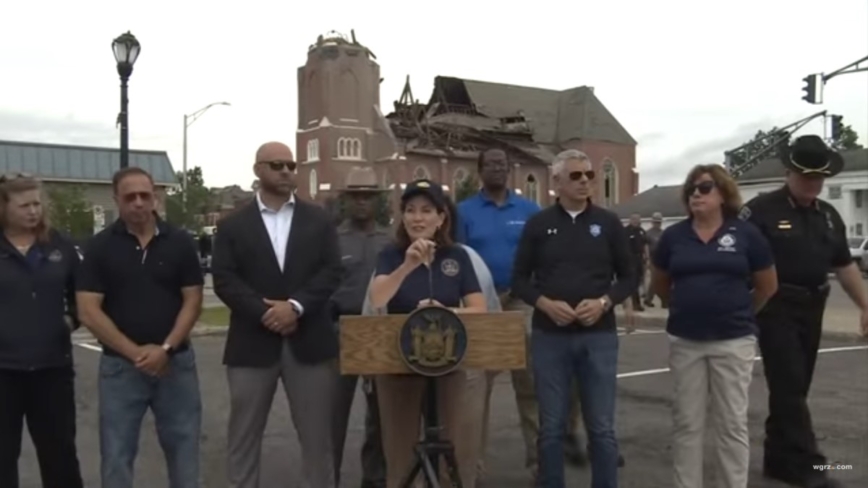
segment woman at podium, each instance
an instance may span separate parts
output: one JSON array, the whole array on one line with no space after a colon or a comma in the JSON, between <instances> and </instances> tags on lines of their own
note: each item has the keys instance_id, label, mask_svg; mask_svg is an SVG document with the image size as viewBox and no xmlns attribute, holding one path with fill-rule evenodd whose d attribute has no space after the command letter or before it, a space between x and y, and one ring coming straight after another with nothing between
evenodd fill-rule
<instances>
[{"instance_id":1,"label":"woman at podium","mask_svg":"<svg viewBox=\"0 0 868 488\"><path fill-rule=\"evenodd\" d=\"M420 307L433 305L445 307L460 313L486 313L487 305L471 261L466 251L451 240L451 221L446 198L440 185L429 180L418 180L408 184L401 198L401 219L397 229L395 243L381 250L369 295L372 307L390 314L408 314ZM376 378L384 452L387 466L387 488L397 488L415 462L414 447L420 437L420 422L426 378L414 375L381 375ZM463 487L474 488L477 439L462 430L462 407L466 390L466 374L461 370L438 378L439 414L444 430L444 437L453 443Z\"/></svg>"}]
</instances>

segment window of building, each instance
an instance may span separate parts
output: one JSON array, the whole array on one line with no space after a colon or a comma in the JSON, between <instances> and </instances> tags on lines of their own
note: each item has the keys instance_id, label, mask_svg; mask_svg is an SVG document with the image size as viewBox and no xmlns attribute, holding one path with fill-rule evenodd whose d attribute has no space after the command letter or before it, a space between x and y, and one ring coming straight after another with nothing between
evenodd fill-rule
<instances>
[{"instance_id":1,"label":"window of building","mask_svg":"<svg viewBox=\"0 0 868 488\"><path fill-rule=\"evenodd\" d=\"M864 194L867 192L864 190L856 190L854 193L854 204L856 208L862 208L864 204Z\"/></svg>"},{"instance_id":2,"label":"window of building","mask_svg":"<svg viewBox=\"0 0 868 488\"><path fill-rule=\"evenodd\" d=\"M463 168L457 168L453 174L452 185L453 194L457 194L457 193L462 186L469 175L467 171Z\"/></svg>"},{"instance_id":3,"label":"window of building","mask_svg":"<svg viewBox=\"0 0 868 488\"><path fill-rule=\"evenodd\" d=\"M524 197L532 201L539 203L539 195L538 182L533 174L529 174L526 179L525 184L524 193Z\"/></svg>"},{"instance_id":4,"label":"window of building","mask_svg":"<svg viewBox=\"0 0 868 488\"><path fill-rule=\"evenodd\" d=\"M356 138L342 138L344 137L338 139L338 158L345 159L362 159L362 144L360 139Z\"/></svg>"},{"instance_id":5,"label":"window of building","mask_svg":"<svg viewBox=\"0 0 868 488\"><path fill-rule=\"evenodd\" d=\"M390 183L391 185L391 180L390 175L388 169L383 170L382 179L382 188L385 189L389 189Z\"/></svg>"},{"instance_id":6,"label":"window of building","mask_svg":"<svg viewBox=\"0 0 868 488\"><path fill-rule=\"evenodd\" d=\"M312 199L315 199L318 191L317 173L315 169L311 169L309 176L309 194Z\"/></svg>"},{"instance_id":7,"label":"window of building","mask_svg":"<svg viewBox=\"0 0 868 488\"><path fill-rule=\"evenodd\" d=\"M830 200L834 200L842 198L841 197L841 192L842 190L840 185L832 185L828 187L828 197Z\"/></svg>"},{"instance_id":8,"label":"window of building","mask_svg":"<svg viewBox=\"0 0 868 488\"><path fill-rule=\"evenodd\" d=\"M318 139L312 139L307 142L307 161L319 161L319 143Z\"/></svg>"},{"instance_id":9,"label":"window of building","mask_svg":"<svg viewBox=\"0 0 868 488\"><path fill-rule=\"evenodd\" d=\"M856 226L856 235L860 236L864 236L864 232L863 224L861 223L857 223Z\"/></svg>"},{"instance_id":10,"label":"window of building","mask_svg":"<svg viewBox=\"0 0 868 488\"><path fill-rule=\"evenodd\" d=\"M416 167L412 175L412 180L427 179L431 180L430 174L428 170L424 165L421 165Z\"/></svg>"},{"instance_id":11,"label":"window of building","mask_svg":"<svg viewBox=\"0 0 868 488\"><path fill-rule=\"evenodd\" d=\"M603 165L603 204L607 207L611 207L617 204L618 196L618 176L616 166L611 161L606 160Z\"/></svg>"}]
</instances>

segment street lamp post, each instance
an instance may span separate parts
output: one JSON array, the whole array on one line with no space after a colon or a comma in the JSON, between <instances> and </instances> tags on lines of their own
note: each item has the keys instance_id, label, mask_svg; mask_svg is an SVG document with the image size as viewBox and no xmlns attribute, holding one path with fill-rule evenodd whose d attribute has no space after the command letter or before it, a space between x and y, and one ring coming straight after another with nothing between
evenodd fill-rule
<instances>
[{"instance_id":1,"label":"street lamp post","mask_svg":"<svg viewBox=\"0 0 868 488\"><path fill-rule=\"evenodd\" d=\"M117 70L121 80L121 110L118 116L117 123L120 127L120 168L125 168L129 166L129 142L128 119L128 99L127 95L128 85L128 80L132 73L134 65L139 55L141 47L139 41L128 31L115 39L112 44L114 55L117 65Z\"/></svg>"},{"instance_id":2,"label":"street lamp post","mask_svg":"<svg viewBox=\"0 0 868 488\"><path fill-rule=\"evenodd\" d=\"M183 194L182 195L182 206L185 213L187 209L188 170L187 161L187 149L188 145L187 142L188 128L201 116L212 107L220 105L226 106L230 106L230 103L223 101L209 104L202 108L188 115L184 114L183 139L183 147L182 170L183 174L182 183Z\"/></svg>"}]
</instances>

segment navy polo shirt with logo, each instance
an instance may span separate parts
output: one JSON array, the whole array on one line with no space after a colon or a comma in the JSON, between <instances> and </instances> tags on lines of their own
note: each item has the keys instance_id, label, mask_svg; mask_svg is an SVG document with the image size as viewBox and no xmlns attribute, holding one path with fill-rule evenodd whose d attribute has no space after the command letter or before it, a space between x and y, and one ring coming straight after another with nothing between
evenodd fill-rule
<instances>
[{"instance_id":1,"label":"navy polo shirt with logo","mask_svg":"<svg viewBox=\"0 0 868 488\"><path fill-rule=\"evenodd\" d=\"M388 314L407 314L417 309L420 301L431 298L430 292L433 288L433 299L450 308L460 307L462 298L473 293L480 293L481 289L471 261L466 251L459 245L437 248L431 270L430 283L428 266L420 265L407 276L392 299L388 303L386 307ZM405 250L391 243L379 253L376 267L375 276L392 274L405 260Z\"/></svg>"},{"instance_id":2,"label":"navy polo shirt with logo","mask_svg":"<svg viewBox=\"0 0 868 488\"><path fill-rule=\"evenodd\" d=\"M514 258L525 223L541 209L536 203L510 192L503 205L499 205L489 198L483 190L475 195L461 202L458 207L460 231L464 243L476 251L484 261L491 272L496 289L501 292L510 290Z\"/></svg>"},{"instance_id":3,"label":"navy polo shirt with logo","mask_svg":"<svg viewBox=\"0 0 868 488\"><path fill-rule=\"evenodd\" d=\"M687 219L664 230L653 256L653 265L669 274L671 281L670 306L667 330L672 335L690 340L703 341L735 339L757 333L751 290L751 280L753 273L769 268L774 264L770 247L764 236L752 225L737 219L728 219L708 243L703 242L694 231L691 220Z\"/></svg>"}]
</instances>

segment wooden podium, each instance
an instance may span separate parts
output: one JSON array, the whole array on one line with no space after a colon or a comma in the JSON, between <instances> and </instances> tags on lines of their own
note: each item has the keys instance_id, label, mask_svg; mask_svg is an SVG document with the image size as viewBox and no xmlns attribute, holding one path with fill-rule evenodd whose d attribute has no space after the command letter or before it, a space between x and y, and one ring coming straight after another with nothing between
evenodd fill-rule
<instances>
[{"instance_id":1,"label":"wooden podium","mask_svg":"<svg viewBox=\"0 0 868 488\"><path fill-rule=\"evenodd\" d=\"M340 318L340 368L343 375L413 374L402 358L399 347L399 333L410 315L373 315L369 316L346 316ZM522 312L480 313L458 314L467 331L467 350L459 369L474 369L495 371L525 369L527 353L526 314Z\"/></svg>"}]
</instances>

